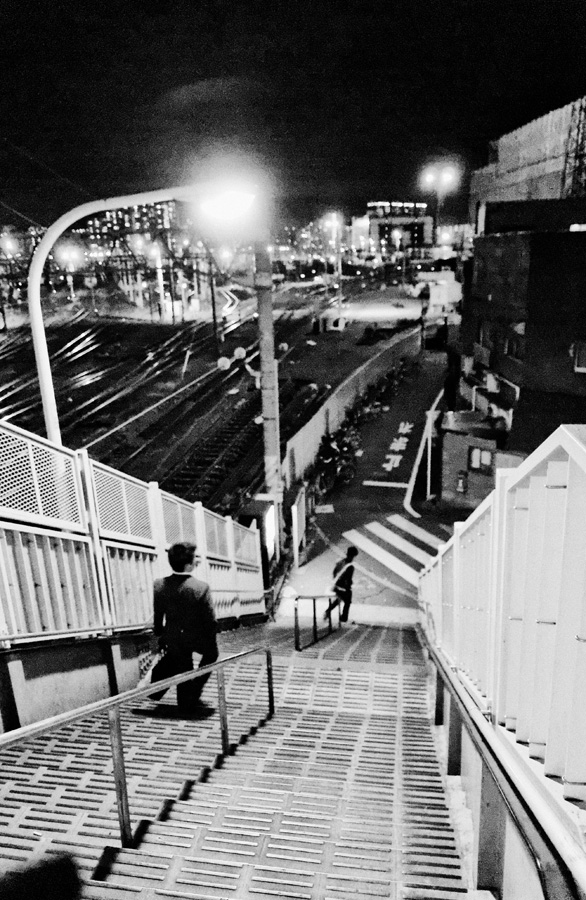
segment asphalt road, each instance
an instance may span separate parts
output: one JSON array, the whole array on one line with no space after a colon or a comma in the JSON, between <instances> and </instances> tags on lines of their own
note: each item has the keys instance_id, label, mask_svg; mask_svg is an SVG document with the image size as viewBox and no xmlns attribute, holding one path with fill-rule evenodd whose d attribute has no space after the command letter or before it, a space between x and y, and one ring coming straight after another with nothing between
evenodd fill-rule
<instances>
[{"instance_id":1,"label":"asphalt road","mask_svg":"<svg viewBox=\"0 0 586 900\"><path fill-rule=\"evenodd\" d=\"M426 420L425 413L432 405L442 387L445 376L446 358L444 353L426 353L421 363L403 383L390 409L362 427L363 453L357 460L358 470L356 478L350 485L336 489L317 511L313 539L305 562L289 579L282 608L284 616L291 609L288 591L303 595L321 594L331 589L333 565L343 556L351 543L359 547L354 584L354 598L350 618L359 621L376 621L383 624L415 621L416 603L416 574L428 555L434 555L437 544L448 539L451 529L431 512L420 507L422 517L416 520L404 509L404 501ZM389 470L389 459L401 455L401 460Z\"/></svg>"}]
</instances>

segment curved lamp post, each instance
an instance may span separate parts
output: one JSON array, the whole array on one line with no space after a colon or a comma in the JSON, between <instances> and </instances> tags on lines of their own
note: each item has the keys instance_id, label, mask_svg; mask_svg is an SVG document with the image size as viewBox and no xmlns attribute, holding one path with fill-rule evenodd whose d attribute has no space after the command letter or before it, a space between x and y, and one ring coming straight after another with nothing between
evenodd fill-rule
<instances>
[{"instance_id":1,"label":"curved lamp post","mask_svg":"<svg viewBox=\"0 0 586 900\"><path fill-rule=\"evenodd\" d=\"M81 219L101 212L138 205L177 200L189 200L193 195L193 188L184 186L94 201L80 205L65 213L49 227L33 253L28 274L28 302L33 344L39 380L43 412L47 436L54 443L61 444L61 435L42 313L41 296L41 284L44 266L50 251L58 238L73 224Z\"/></svg>"},{"instance_id":2,"label":"curved lamp post","mask_svg":"<svg viewBox=\"0 0 586 900\"><path fill-rule=\"evenodd\" d=\"M28 276L28 297L31 328L47 437L56 444L61 444L61 435L41 305L41 282L46 259L55 242L70 225L83 218L113 209L172 201L192 202L203 186L178 186L170 188L88 202L68 211L49 227L33 253ZM282 488L280 458L278 382L274 350L274 328L272 308L272 267L266 244L255 241L255 284L258 296L261 367L261 382L266 489L278 505L282 499ZM238 204L236 191L224 191L224 197L214 206L209 198L202 203L204 214L212 220L234 222L236 206L240 215L251 208L255 198L253 194L246 194L242 202Z\"/></svg>"}]
</instances>

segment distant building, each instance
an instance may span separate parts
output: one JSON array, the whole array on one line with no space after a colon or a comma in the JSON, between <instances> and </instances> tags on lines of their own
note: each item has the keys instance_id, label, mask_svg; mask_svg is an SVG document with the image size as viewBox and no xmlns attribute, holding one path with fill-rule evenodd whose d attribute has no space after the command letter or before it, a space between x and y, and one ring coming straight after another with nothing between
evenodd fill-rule
<instances>
[{"instance_id":1,"label":"distant building","mask_svg":"<svg viewBox=\"0 0 586 900\"><path fill-rule=\"evenodd\" d=\"M582 98L491 142L489 164L472 174L470 218L475 223L474 260L467 261L459 342L451 344L451 374L446 381L454 416L441 426L443 451L442 496L462 505L475 505L493 488L495 467L511 464L531 452L562 423L586 423L586 320L583 314L586 276L586 98Z\"/></svg>"},{"instance_id":2,"label":"distant building","mask_svg":"<svg viewBox=\"0 0 586 900\"><path fill-rule=\"evenodd\" d=\"M177 225L177 207L175 201L168 201L154 204L133 206L128 208L109 210L90 217L75 226L74 231L88 240L90 244L94 244L103 247L113 247L117 245L121 235L133 234L154 235L158 232L170 230Z\"/></svg>"},{"instance_id":3,"label":"distant building","mask_svg":"<svg viewBox=\"0 0 586 900\"><path fill-rule=\"evenodd\" d=\"M466 506L480 501L479 478L482 474L486 495L493 489L498 450L521 456L529 454L562 423L586 423L586 319L583 312L583 299L586 294L586 231L563 231L559 232L513 232L481 236L476 239L473 274L464 299L458 348L452 346L452 376L455 386L451 408L455 410L455 426L446 430L459 436L442 435L444 452L442 496L458 495L456 501ZM463 404L474 414L472 419L460 418ZM459 464L448 458L453 450L459 457ZM457 373L454 358L456 348L459 356ZM471 450L481 446L481 456ZM484 431L479 444L479 428ZM474 494L468 493L474 483Z\"/></svg>"},{"instance_id":4,"label":"distant building","mask_svg":"<svg viewBox=\"0 0 586 900\"><path fill-rule=\"evenodd\" d=\"M470 191L470 221L475 223L477 232L483 233L487 204L515 201L543 201L582 196L586 193L586 170L584 166L586 135L586 97L553 111L490 143L488 165L472 173Z\"/></svg>"},{"instance_id":5,"label":"distant building","mask_svg":"<svg viewBox=\"0 0 586 900\"><path fill-rule=\"evenodd\" d=\"M389 257L396 251L431 246L433 237L433 217L427 214L427 203L395 201L369 201L367 205L367 214L364 218L368 220L368 232L369 250L383 258Z\"/></svg>"}]
</instances>

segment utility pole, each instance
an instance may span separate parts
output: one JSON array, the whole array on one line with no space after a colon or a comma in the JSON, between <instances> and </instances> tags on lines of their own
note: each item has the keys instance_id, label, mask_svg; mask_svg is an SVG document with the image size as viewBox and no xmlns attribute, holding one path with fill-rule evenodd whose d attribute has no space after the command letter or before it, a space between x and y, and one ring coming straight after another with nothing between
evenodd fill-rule
<instances>
[{"instance_id":1,"label":"utility pole","mask_svg":"<svg viewBox=\"0 0 586 900\"><path fill-rule=\"evenodd\" d=\"M269 254L264 243L256 242L254 246L255 260L254 282L258 300L258 314L263 428L265 484L267 494L274 499L278 532L277 549L277 559L280 554L281 520L281 508L283 496L281 470L278 369L274 349L274 325L272 303L272 267Z\"/></svg>"},{"instance_id":2,"label":"utility pole","mask_svg":"<svg viewBox=\"0 0 586 900\"><path fill-rule=\"evenodd\" d=\"M338 238L338 229L336 227L336 235L337 239L336 250L337 273L338 281L338 313L341 317L342 309L342 302L343 298L342 289L342 247L343 225L340 229L340 233Z\"/></svg>"}]
</instances>

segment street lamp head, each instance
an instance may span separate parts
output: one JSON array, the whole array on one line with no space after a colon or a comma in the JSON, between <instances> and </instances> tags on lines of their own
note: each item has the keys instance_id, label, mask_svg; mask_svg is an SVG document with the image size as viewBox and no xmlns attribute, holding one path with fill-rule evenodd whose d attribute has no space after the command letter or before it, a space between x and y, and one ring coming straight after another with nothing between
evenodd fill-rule
<instances>
[{"instance_id":1,"label":"street lamp head","mask_svg":"<svg viewBox=\"0 0 586 900\"><path fill-rule=\"evenodd\" d=\"M441 187L445 190L451 189L457 185L458 175L456 168L452 166L446 166L441 169L439 179Z\"/></svg>"},{"instance_id":2,"label":"street lamp head","mask_svg":"<svg viewBox=\"0 0 586 900\"><path fill-rule=\"evenodd\" d=\"M459 180L459 172L456 166L449 164L437 164L424 169L421 175L421 185L425 190L432 191L443 194L457 187Z\"/></svg>"},{"instance_id":3,"label":"street lamp head","mask_svg":"<svg viewBox=\"0 0 586 900\"><path fill-rule=\"evenodd\" d=\"M226 188L211 194L201 201L200 208L206 218L214 225L232 225L246 218L250 212L254 203L256 194L251 191L234 188Z\"/></svg>"},{"instance_id":4,"label":"street lamp head","mask_svg":"<svg viewBox=\"0 0 586 900\"><path fill-rule=\"evenodd\" d=\"M9 233L5 232L0 235L0 248L4 254L9 257L15 254L18 250L18 243Z\"/></svg>"},{"instance_id":5,"label":"street lamp head","mask_svg":"<svg viewBox=\"0 0 586 900\"><path fill-rule=\"evenodd\" d=\"M56 251L56 255L60 263L66 266L70 270L81 264L83 257L83 252L79 247L73 244L61 244Z\"/></svg>"},{"instance_id":6,"label":"street lamp head","mask_svg":"<svg viewBox=\"0 0 586 900\"><path fill-rule=\"evenodd\" d=\"M427 189L435 189L437 182L437 171L433 166L424 170L421 177L422 186Z\"/></svg>"}]
</instances>

